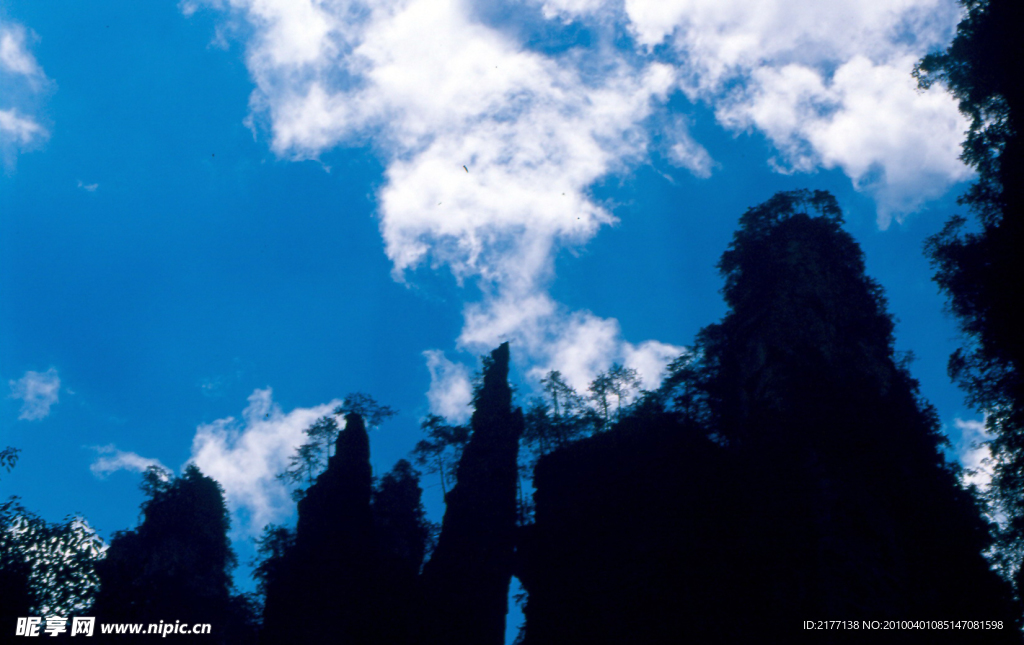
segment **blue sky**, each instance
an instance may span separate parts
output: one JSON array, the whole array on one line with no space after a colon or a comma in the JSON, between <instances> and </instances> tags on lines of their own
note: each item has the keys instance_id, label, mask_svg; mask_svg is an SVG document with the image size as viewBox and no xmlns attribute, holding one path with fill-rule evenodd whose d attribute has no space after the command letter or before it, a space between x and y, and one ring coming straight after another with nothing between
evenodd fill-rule
<instances>
[{"instance_id":1,"label":"blue sky","mask_svg":"<svg viewBox=\"0 0 1024 645\"><path fill-rule=\"evenodd\" d=\"M365 391L402 412L372 436L374 470L379 475L410 450L428 411L464 419L475 358L504 340L512 341L515 374L524 400L548 369L558 369L579 387L616 360L637 368L651 387L664 364L724 313L715 265L743 211L779 191L806 187L832 190L898 318L897 347L917 354L912 370L955 443L979 431L944 371L957 337L920 250L924 239L940 229L972 175L956 158L966 123L942 88L917 92L909 73L916 59L950 39L959 14L949 0L799 2L580 0L463 3L453 0L168 2L6 0L0 10L0 381L0 444L21 447L21 460L0 487L51 520L79 512L104 536L135 525L140 499L138 472L154 462L176 470L192 459L223 484L234 516L234 542L244 560L265 521L289 521L294 508L275 479L305 426L348 392ZM437 486L428 489L430 511L440 517Z\"/></svg>"}]
</instances>

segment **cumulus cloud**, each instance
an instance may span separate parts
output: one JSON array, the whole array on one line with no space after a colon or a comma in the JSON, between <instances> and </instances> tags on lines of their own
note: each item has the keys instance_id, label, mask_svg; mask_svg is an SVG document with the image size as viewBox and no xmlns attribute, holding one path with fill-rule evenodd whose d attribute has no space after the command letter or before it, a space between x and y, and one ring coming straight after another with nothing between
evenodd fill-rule
<instances>
[{"instance_id":1,"label":"cumulus cloud","mask_svg":"<svg viewBox=\"0 0 1024 645\"><path fill-rule=\"evenodd\" d=\"M235 526L248 535L258 535L267 523L278 522L285 518L293 508L287 487L274 477L286 468L289 458L306 439L303 433L317 418L330 414L342 402L337 400L309 408L297 408L285 414L273 400L271 388L255 390L249 397L240 419L230 417L199 426L192 442L192 460L204 474L218 481L224 489L226 501L235 518Z\"/></svg>"},{"instance_id":2,"label":"cumulus cloud","mask_svg":"<svg viewBox=\"0 0 1024 645\"><path fill-rule=\"evenodd\" d=\"M396 280L421 267L446 268L460 281L475 279L487 295L468 309L459 348L479 353L506 339L517 339L517 357L545 368L553 366L581 382L625 352L616 321L564 310L546 296L557 248L583 244L616 218L588 192L598 179L644 159L651 138L647 122L663 105L677 80L670 65L651 60L629 59L610 46L548 54L534 51L507 31L478 19L470 3L457 0L382 0L374 2L288 2L233 0L213 4L249 26L247 63L256 87L251 98L252 124L266 128L272 149L283 158L310 159L335 146L371 143L386 162L385 181L378 194L380 229ZM665 132L670 162L704 177L713 165L706 151L691 138L685 121L675 120ZM464 391L459 369L432 352L426 355L433 377L430 396L433 408L452 411Z\"/></svg>"},{"instance_id":3,"label":"cumulus cloud","mask_svg":"<svg viewBox=\"0 0 1024 645\"><path fill-rule=\"evenodd\" d=\"M49 137L49 131L40 123L37 114L40 99L51 84L29 49L29 43L38 37L21 24L0 18L0 85L5 89L0 98L0 153L4 166L9 170L13 167L16 156L19 152L31 150Z\"/></svg>"},{"instance_id":4,"label":"cumulus cloud","mask_svg":"<svg viewBox=\"0 0 1024 645\"><path fill-rule=\"evenodd\" d=\"M878 204L878 225L885 229L894 215L898 218L917 209L924 201L941 196L951 183L969 178L972 172L959 160L960 144L968 125L947 94L939 88L926 92L918 91L909 73L917 56L907 56L893 64L876 64L863 56L857 56L839 66L829 80L812 68L794 64L778 68L762 68L753 73L754 84L745 94L732 96L717 109L721 122L736 128L757 127L774 143L780 154L774 161L781 170L810 171L817 167L840 167L858 189L873 194Z\"/></svg>"},{"instance_id":5,"label":"cumulus cloud","mask_svg":"<svg viewBox=\"0 0 1024 645\"><path fill-rule=\"evenodd\" d=\"M52 367L45 372L27 371L23 377L17 380L10 380L11 398L20 399L22 403L19 415L19 420L41 420L49 415L51 407L59 401L60 379L56 369Z\"/></svg>"},{"instance_id":6,"label":"cumulus cloud","mask_svg":"<svg viewBox=\"0 0 1024 645\"><path fill-rule=\"evenodd\" d=\"M465 315L466 323L459 339L460 344L480 351L504 341L510 341L532 366L526 374L537 383L551 370L559 370L567 383L579 391L585 391L593 379L616 361L637 370L644 387L651 389L659 384L666 364L683 352L684 348L656 341L647 341L636 346L623 339L618 321L597 316L587 311L571 311L542 292L499 297L467 306Z\"/></svg>"},{"instance_id":7,"label":"cumulus cloud","mask_svg":"<svg viewBox=\"0 0 1024 645\"><path fill-rule=\"evenodd\" d=\"M480 352L512 339L532 375L557 368L578 388L614 361L633 361L650 385L676 348L651 341L634 345L622 338L617 321L563 308L548 296L556 250L584 244L616 217L588 191L598 180L643 162L656 139L669 163L704 178L714 171L715 161L693 136L687 119L667 113L668 98L678 92L712 107L717 121L733 131L760 131L775 147L774 167L782 173L840 168L859 189L876 197L882 228L970 174L957 157L966 122L942 87L919 92L909 74L915 59L949 40L959 16L955 0L843 0L827 3L809 0L538 0L509 7L514 11L533 11L547 30L578 20L594 30L593 45L539 52L520 32L484 18L465 0L210 0L247 39L246 62L255 87L250 99L250 125L267 135L274 153L289 159L314 159L333 147L371 144L385 163L384 181L377 194L381 234L396 280L406 280L416 269L449 269L459 282L474 280L484 297L466 307L458 349ZM439 355L427 354L432 372L432 405L444 407L448 398ZM632 35L632 45L608 35L623 31ZM188 14L202 5L192 0L183 6Z\"/></svg>"},{"instance_id":8,"label":"cumulus cloud","mask_svg":"<svg viewBox=\"0 0 1024 645\"><path fill-rule=\"evenodd\" d=\"M119 450L112 444L108 445L92 447L100 455L90 466L90 471L99 478L106 478L109 474L121 470L125 470L142 473L152 466L167 470L159 460L143 457L133 452L127 452Z\"/></svg>"},{"instance_id":9,"label":"cumulus cloud","mask_svg":"<svg viewBox=\"0 0 1024 645\"><path fill-rule=\"evenodd\" d=\"M542 3L546 13L568 20L604 20L613 16L625 23L641 50L674 62L681 89L692 99L712 106L720 123L736 131L761 131L779 151L773 165L782 172L804 172L820 168L840 168L861 189L878 200L880 227L920 207L923 202L941 195L952 183L968 178L970 171L957 159L967 123L950 95L940 87L919 92L910 76L915 60L949 42L960 14L954 0L839 0L831 2L812 0L624 0L620 1L548 0ZM660 45L665 53L654 53Z\"/></svg>"},{"instance_id":10,"label":"cumulus cloud","mask_svg":"<svg viewBox=\"0 0 1024 645\"><path fill-rule=\"evenodd\" d=\"M427 395L431 413L444 417L451 422L459 424L467 421L471 414L470 406L473 395L472 386L468 368L464 365L449 361L440 350L429 350L424 352L431 378L431 382Z\"/></svg>"}]
</instances>

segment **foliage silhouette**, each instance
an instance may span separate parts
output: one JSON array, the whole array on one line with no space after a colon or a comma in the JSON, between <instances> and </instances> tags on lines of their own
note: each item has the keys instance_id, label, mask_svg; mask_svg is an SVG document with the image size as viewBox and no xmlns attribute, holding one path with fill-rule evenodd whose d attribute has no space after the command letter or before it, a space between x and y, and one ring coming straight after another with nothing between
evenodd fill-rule
<instances>
[{"instance_id":1,"label":"foliage silhouette","mask_svg":"<svg viewBox=\"0 0 1024 645\"><path fill-rule=\"evenodd\" d=\"M63 522L50 523L24 508L16 497L0 504L0 642L5 642L14 635L17 618L28 616L66 616L83 611L91 605L97 586L96 562L101 558L105 545L83 518L69 515Z\"/></svg>"},{"instance_id":2,"label":"foliage silhouette","mask_svg":"<svg viewBox=\"0 0 1024 645\"><path fill-rule=\"evenodd\" d=\"M447 499L448 491L455 478L455 470L465 446L469 439L470 428L466 426L450 426L442 417L430 414L421 422L421 429L427 433L427 438L419 441L413 449L412 454L417 464L424 467L428 473L439 475L443 498Z\"/></svg>"},{"instance_id":3,"label":"foliage silhouette","mask_svg":"<svg viewBox=\"0 0 1024 645\"><path fill-rule=\"evenodd\" d=\"M144 474L142 488L148 499L142 505L142 521L136 530L116 532L104 558L97 566L100 584L93 611L99 622L168 623L208 623L212 625L211 635L189 637L207 642L230 643L252 642L255 635L250 602L242 596L233 596L230 573L235 564L235 557L228 540L229 519L219 484L202 474L195 465L189 465L181 476L173 477L166 471L152 467Z\"/></svg>"},{"instance_id":4,"label":"foliage silhouette","mask_svg":"<svg viewBox=\"0 0 1024 645\"><path fill-rule=\"evenodd\" d=\"M342 404L336 407L331 415L321 417L303 431L309 439L297 448L295 454L290 457L287 468L275 477L288 485L296 486L290 494L297 503L305 496L307 488L312 485L317 477L326 467L340 432L336 417L358 414L368 428L377 427L387 419L398 413L388 406L381 405L373 397L358 391L345 397Z\"/></svg>"},{"instance_id":5,"label":"foliage silhouette","mask_svg":"<svg viewBox=\"0 0 1024 645\"><path fill-rule=\"evenodd\" d=\"M949 49L931 54L918 63L915 73L924 88L936 82L944 83L959 101L960 111L971 120L961 158L978 171L977 180L961 200L977 217L973 226L962 216L953 217L939 234L929 239L926 248L936 271L935 279L948 298L948 306L957 318L966 342L949 360L950 375L967 391L969 403L987 414L987 427L995 436L990 444L995 462L990 499L1007 520L1001 550L1004 571L1019 570L1024 551L1024 427L1024 293L1018 284L1024 272L1024 130L1024 88L1017 76L1024 65L1024 43L1019 35L1024 23L1024 8L1015 0L960 0L966 12ZM1018 595L1024 588L1024 579L1018 579Z\"/></svg>"},{"instance_id":6,"label":"foliage silhouette","mask_svg":"<svg viewBox=\"0 0 1024 645\"><path fill-rule=\"evenodd\" d=\"M387 419L397 414L397 411L390 407L379 403L371 396L361 392L356 392L346 396L342 404L334 410L334 415L345 416L352 414L358 414L363 420L366 426L371 429L377 428Z\"/></svg>"},{"instance_id":7,"label":"foliage silhouette","mask_svg":"<svg viewBox=\"0 0 1024 645\"><path fill-rule=\"evenodd\" d=\"M19 449L9 446L0 451L0 468L4 469L8 472L11 471L17 462L20 451Z\"/></svg>"}]
</instances>

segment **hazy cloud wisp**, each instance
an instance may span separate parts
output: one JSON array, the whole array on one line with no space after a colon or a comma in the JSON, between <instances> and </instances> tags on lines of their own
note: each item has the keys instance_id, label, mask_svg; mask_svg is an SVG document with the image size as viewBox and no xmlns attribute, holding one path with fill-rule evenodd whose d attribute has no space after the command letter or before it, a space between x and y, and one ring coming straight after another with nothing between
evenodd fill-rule
<instances>
[{"instance_id":1,"label":"hazy cloud wisp","mask_svg":"<svg viewBox=\"0 0 1024 645\"><path fill-rule=\"evenodd\" d=\"M9 172L14 167L17 154L33 149L48 138L49 132L40 122L37 114L41 98L52 84L30 51L29 44L38 37L24 26L16 22L0 19L0 85L4 90L0 97L0 161Z\"/></svg>"},{"instance_id":2,"label":"hazy cloud wisp","mask_svg":"<svg viewBox=\"0 0 1024 645\"><path fill-rule=\"evenodd\" d=\"M118 450L113 444L98 446L92 448L100 455L90 466L90 471L96 476L102 479L113 473L121 470L142 473L151 467L156 467L164 470L168 470L159 460L143 457L137 453Z\"/></svg>"},{"instance_id":3,"label":"hazy cloud wisp","mask_svg":"<svg viewBox=\"0 0 1024 645\"><path fill-rule=\"evenodd\" d=\"M59 394L61 383L57 370L51 366L46 372L27 371L24 376L17 380L10 380L9 385L11 392L10 397L22 401L18 420L40 420L46 418L50 413L51 407L59 401Z\"/></svg>"}]
</instances>

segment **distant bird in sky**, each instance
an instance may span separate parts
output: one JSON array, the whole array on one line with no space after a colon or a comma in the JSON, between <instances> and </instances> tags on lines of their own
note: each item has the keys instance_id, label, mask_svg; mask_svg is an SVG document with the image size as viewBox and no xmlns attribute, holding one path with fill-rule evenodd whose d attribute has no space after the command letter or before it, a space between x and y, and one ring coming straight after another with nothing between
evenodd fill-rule
<instances>
[{"instance_id":1,"label":"distant bird in sky","mask_svg":"<svg viewBox=\"0 0 1024 645\"><path fill-rule=\"evenodd\" d=\"M468 174L468 169L464 164L463 167L466 171Z\"/></svg>"}]
</instances>

